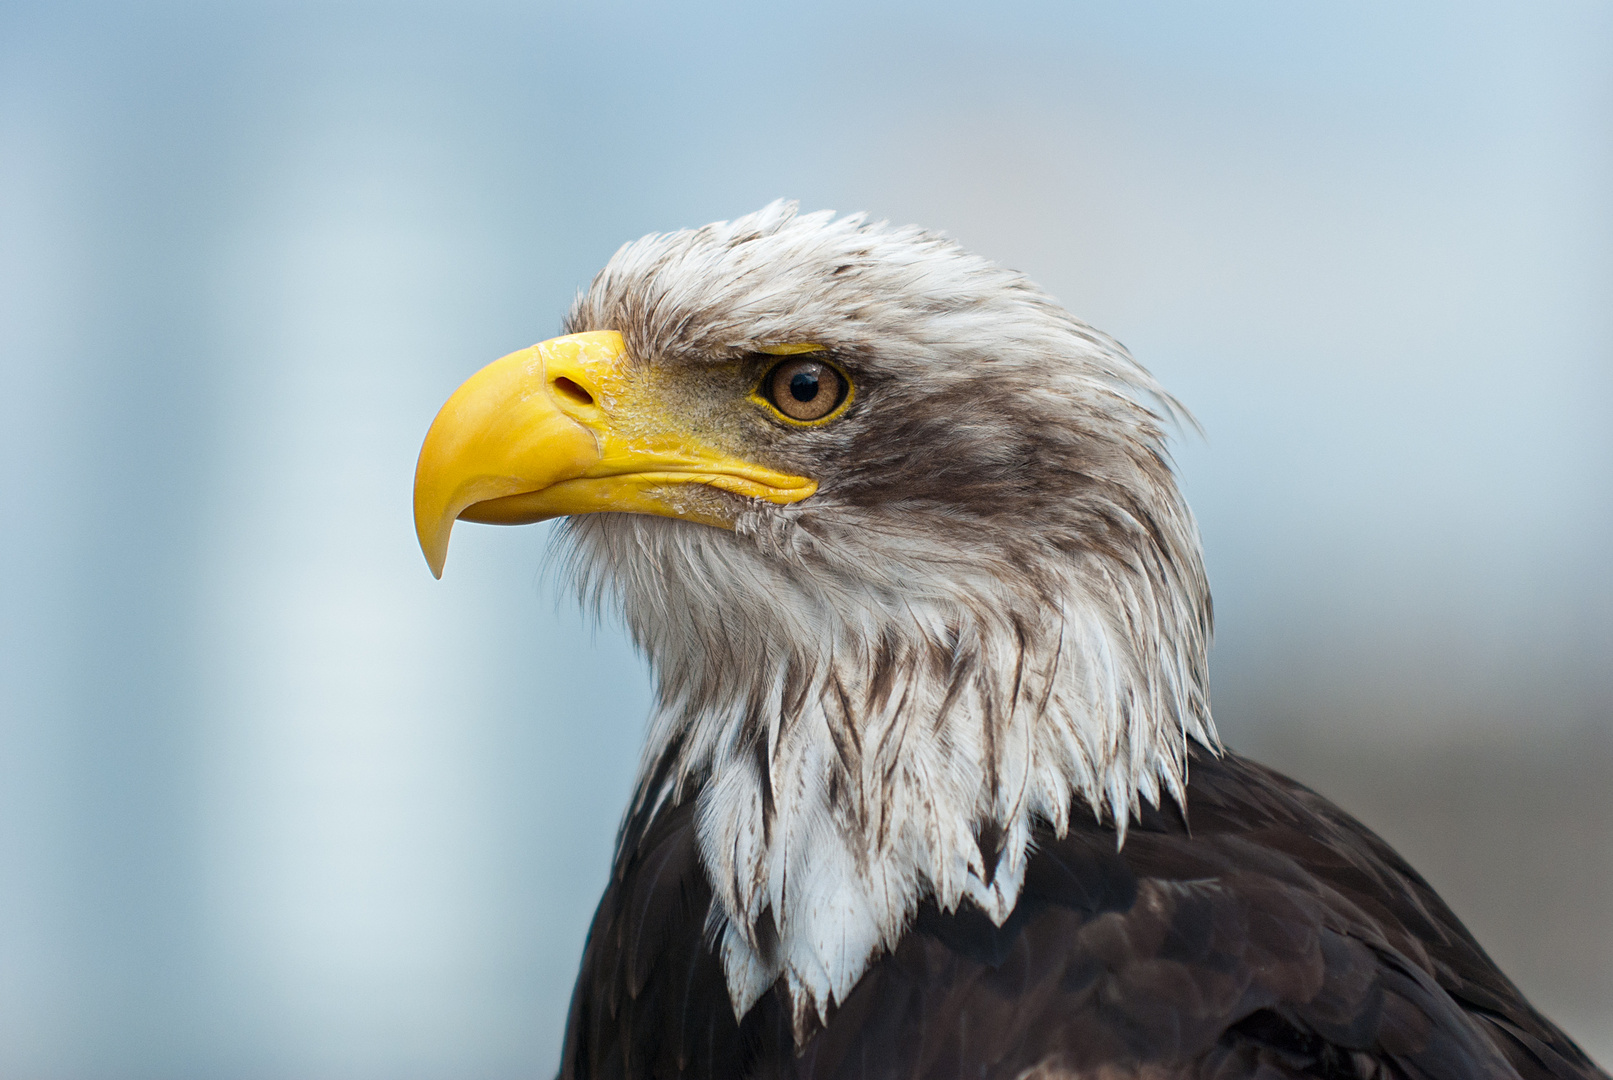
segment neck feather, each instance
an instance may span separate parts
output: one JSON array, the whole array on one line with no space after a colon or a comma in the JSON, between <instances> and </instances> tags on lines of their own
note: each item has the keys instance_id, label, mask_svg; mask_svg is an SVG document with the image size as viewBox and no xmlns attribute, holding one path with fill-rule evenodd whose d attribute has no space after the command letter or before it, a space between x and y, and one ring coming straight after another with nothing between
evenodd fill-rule
<instances>
[{"instance_id":1,"label":"neck feather","mask_svg":"<svg viewBox=\"0 0 1613 1080\"><path fill-rule=\"evenodd\" d=\"M715 890L708 928L721 955L736 1016L780 980L795 1009L798 1034L848 994L876 954L894 947L924 898L948 910L973 902L1000 925L1018 902L1032 828L1040 821L1062 836L1074 811L1113 823L1119 843L1142 801L1184 800L1188 740L1218 748L1204 685L1208 614L1162 583L1116 575L1097 558L1062 565L1033 591L1017 591L1000 577L951 569L947 591L919 599L866 586L829 593L810 576L782 580L742 537L689 545L686 532L641 517L611 529L573 532L578 551L601 557L576 561L596 591L603 583L588 567L631 565L617 556L655 549L646 580L612 580L629 626L654 665L658 691L634 818L694 797L701 856ZM751 573L769 578L763 594L744 586Z\"/></svg>"}]
</instances>

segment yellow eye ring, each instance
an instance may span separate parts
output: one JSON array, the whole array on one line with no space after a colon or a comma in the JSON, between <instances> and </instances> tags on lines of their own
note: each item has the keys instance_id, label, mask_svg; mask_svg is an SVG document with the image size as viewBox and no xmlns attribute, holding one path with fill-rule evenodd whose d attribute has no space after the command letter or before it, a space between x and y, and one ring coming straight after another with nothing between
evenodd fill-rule
<instances>
[{"instance_id":1,"label":"yellow eye ring","mask_svg":"<svg viewBox=\"0 0 1613 1080\"><path fill-rule=\"evenodd\" d=\"M816 355L804 354L790 357L771 367L751 396L752 400L767 406L778 418L793 426L810 427L828 423L843 413L853 399L852 382L839 368Z\"/></svg>"}]
</instances>

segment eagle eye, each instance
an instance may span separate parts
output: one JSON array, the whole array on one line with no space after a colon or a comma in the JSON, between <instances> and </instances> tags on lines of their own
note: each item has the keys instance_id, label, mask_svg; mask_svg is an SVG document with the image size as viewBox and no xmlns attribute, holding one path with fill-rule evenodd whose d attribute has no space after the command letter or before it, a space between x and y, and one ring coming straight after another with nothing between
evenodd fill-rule
<instances>
[{"instance_id":1,"label":"eagle eye","mask_svg":"<svg viewBox=\"0 0 1613 1080\"><path fill-rule=\"evenodd\" d=\"M805 357L797 357L784 361L773 368L764 381L764 393L769 403L787 418L802 422L822 420L844 402L849 388L846 380L835 368L821 360Z\"/></svg>"}]
</instances>

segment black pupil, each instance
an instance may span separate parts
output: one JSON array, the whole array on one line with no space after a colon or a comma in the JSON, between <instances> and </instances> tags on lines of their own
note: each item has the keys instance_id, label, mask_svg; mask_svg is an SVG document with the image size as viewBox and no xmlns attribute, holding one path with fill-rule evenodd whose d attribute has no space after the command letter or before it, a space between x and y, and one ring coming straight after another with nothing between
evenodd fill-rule
<instances>
[{"instance_id":1,"label":"black pupil","mask_svg":"<svg viewBox=\"0 0 1613 1080\"><path fill-rule=\"evenodd\" d=\"M800 402L810 402L819 395L819 378L817 374L803 371L794 374L790 380L789 389L793 398Z\"/></svg>"}]
</instances>

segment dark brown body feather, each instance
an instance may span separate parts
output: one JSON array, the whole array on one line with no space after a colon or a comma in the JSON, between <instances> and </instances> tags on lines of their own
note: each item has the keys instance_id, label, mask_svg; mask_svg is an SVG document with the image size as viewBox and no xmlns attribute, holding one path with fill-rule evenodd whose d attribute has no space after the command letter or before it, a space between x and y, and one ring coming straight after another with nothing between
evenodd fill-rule
<instances>
[{"instance_id":1,"label":"dark brown body feather","mask_svg":"<svg viewBox=\"0 0 1613 1080\"><path fill-rule=\"evenodd\" d=\"M1380 839L1315 793L1244 758L1198 753L1193 755L1186 820L1171 806L1146 813L1117 851L1114 831L1077 816L1066 838L1038 833L1018 907L1000 929L967 904L953 915L926 904L894 952L876 960L841 1007L796 1051L786 1004L775 988L738 1023L704 929L712 893L699 863L690 802L626 824L615 872L591 929L568 1023L560 1080L791 1078L822 1080L1044 1076L1434 1078L1605 1077L1561 1031L1533 1010L1424 881Z\"/></svg>"}]
</instances>

